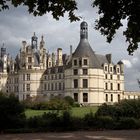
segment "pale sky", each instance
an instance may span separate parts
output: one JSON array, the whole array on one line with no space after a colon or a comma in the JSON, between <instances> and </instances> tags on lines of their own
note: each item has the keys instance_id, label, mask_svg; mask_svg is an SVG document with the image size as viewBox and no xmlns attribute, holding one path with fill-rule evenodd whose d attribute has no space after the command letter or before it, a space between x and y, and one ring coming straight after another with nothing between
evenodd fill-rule
<instances>
[{"instance_id":1,"label":"pale sky","mask_svg":"<svg viewBox=\"0 0 140 140\"><path fill-rule=\"evenodd\" d=\"M8 54L9 53L14 57L19 51L22 46L21 42L25 39L29 45L31 41L31 37L34 31L38 37L38 41L40 41L41 35L44 35L45 45L47 51L51 52L55 52L58 47L62 48L64 53L69 53L69 45L73 45L73 52L77 46L79 42L80 24L83 20L76 22L70 23L67 14L62 18L58 21L52 18L51 13L40 17L34 17L28 13L26 7L22 7L15 8L10 6L10 10L7 10L0 12L0 48L4 42ZM94 30L95 20L98 18L97 9L91 7L91 0L77 0L78 4L78 11L75 13L79 16L82 16L84 20L88 23L89 37L89 41L92 48L96 53L101 54L106 54L111 53L113 58L113 62L116 63L121 60L123 60L125 67L125 87L126 91L140 91L139 87L137 83L137 79L140 78L140 67L139 63L140 55L140 48L135 52L133 56L129 56L127 50L128 45L125 41L125 37L123 35L122 30L126 28L126 21L122 21L124 25L117 33L114 39L111 44L106 42L106 38L99 33L99 31Z\"/></svg>"}]
</instances>

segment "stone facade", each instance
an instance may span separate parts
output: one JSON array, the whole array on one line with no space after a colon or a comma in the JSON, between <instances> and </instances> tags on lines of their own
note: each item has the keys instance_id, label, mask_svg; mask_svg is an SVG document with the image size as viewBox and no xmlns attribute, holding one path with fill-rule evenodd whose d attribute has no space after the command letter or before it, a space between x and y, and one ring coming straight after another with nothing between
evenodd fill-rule
<instances>
[{"instance_id":1,"label":"stone facade","mask_svg":"<svg viewBox=\"0 0 140 140\"><path fill-rule=\"evenodd\" d=\"M34 97L39 98L41 97L46 100L54 96L58 96L62 97L67 96L71 96L77 102L83 105L99 105L105 103L112 104L119 101L123 99L127 99L130 97L135 96L136 98L140 97L140 93L135 93L125 92L124 87L124 65L121 60L116 64L113 63L111 54L101 55L94 52L91 47L88 41L88 25L86 22L82 22L80 26L80 40L79 44L74 52L72 52L72 46L70 46L70 54L68 55L62 53L62 49L58 47L56 55L55 53L50 54L46 50L45 43L42 35L41 40L39 45L38 40L35 33L31 39L31 45L27 45L26 41L22 41L22 47L19 53L14 60L7 55L4 47L1 48L0 67L0 90L9 94L13 93L20 98L18 100L24 100L28 98Z\"/></svg>"}]
</instances>

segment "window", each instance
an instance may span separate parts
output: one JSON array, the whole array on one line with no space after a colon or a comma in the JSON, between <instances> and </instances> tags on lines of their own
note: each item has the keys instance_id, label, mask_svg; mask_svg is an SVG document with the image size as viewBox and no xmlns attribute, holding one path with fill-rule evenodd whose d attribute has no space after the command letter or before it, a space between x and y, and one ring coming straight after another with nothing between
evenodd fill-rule
<instances>
[{"instance_id":1,"label":"window","mask_svg":"<svg viewBox=\"0 0 140 140\"><path fill-rule=\"evenodd\" d=\"M78 79L74 79L74 88L78 88Z\"/></svg>"},{"instance_id":2,"label":"window","mask_svg":"<svg viewBox=\"0 0 140 140\"><path fill-rule=\"evenodd\" d=\"M105 84L105 88L107 91L108 87L108 84L106 82Z\"/></svg>"},{"instance_id":3,"label":"window","mask_svg":"<svg viewBox=\"0 0 140 140\"><path fill-rule=\"evenodd\" d=\"M111 102L113 102L113 94L111 94Z\"/></svg>"},{"instance_id":4,"label":"window","mask_svg":"<svg viewBox=\"0 0 140 140\"><path fill-rule=\"evenodd\" d=\"M87 65L87 59L84 59L84 65Z\"/></svg>"},{"instance_id":5,"label":"window","mask_svg":"<svg viewBox=\"0 0 140 140\"><path fill-rule=\"evenodd\" d=\"M105 98L106 102L108 102L108 95L107 93Z\"/></svg>"},{"instance_id":6,"label":"window","mask_svg":"<svg viewBox=\"0 0 140 140\"><path fill-rule=\"evenodd\" d=\"M105 74L105 79L107 79L107 74Z\"/></svg>"},{"instance_id":7,"label":"window","mask_svg":"<svg viewBox=\"0 0 140 140\"><path fill-rule=\"evenodd\" d=\"M111 90L113 90L113 83L111 83L111 84L110 87L111 85Z\"/></svg>"},{"instance_id":8,"label":"window","mask_svg":"<svg viewBox=\"0 0 140 140\"><path fill-rule=\"evenodd\" d=\"M57 83L55 83L55 90L57 90Z\"/></svg>"},{"instance_id":9,"label":"window","mask_svg":"<svg viewBox=\"0 0 140 140\"><path fill-rule=\"evenodd\" d=\"M28 57L28 63L32 63L32 57Z\"/></svg>"},{"instance_id":10,"label":"window","mask_svg":"<svg viewBox=\"0 0 140 140\"><path fill-rule=\"evenodd\" d=\"M87 79L83 79L83 88L88 88L88 80Z\"/></svg>"},{"instance_id":11,"label":"window","mask_svg":"<svg viewBox=\"0 0 140 140\"><path fill-rule=\"evenodd\" d=\"M83 93L83 102L88 102L88 93Z\"/></svg>"},{"instance_id":12,"label":"window","mask_svg":"<svg viewBox=\"0 0 140 140\"><path fill-rule=\"evenodd\" d=\"M27 84L26 86L26 90L29 91L30 91L30 84Z\"/></svg>"},{"instance_id":13,"label":"window","mask_svg":"<svg viewBox=\"0 0 140 140\"><path fill-rule=\"evenodd\" d=\"M31 69L33 67L30 65L28 65L28 69Z\"/></svg>"},{"instance_id":14,"label":"window","mask_svg":"<svg viewBox=\"0 0 140 140\"><path fill-rule=\"evenodd\" d=\"M77 102L78 102L78 93L74 93L74 101Z\"/></svg>"},{"instance_id":15,"label":"window","mask_svg":"<svg viewBox=\"0 0 140 140\"><path fill-rule=\"evenodd\" d=\"M87 69L83 69L83 75L87 75L88 74L88 70Z\"/></svg>"},{"instance_id":16,"label":"window","mask_svg":"<svg viewBox=\"0 0 140 140\"><path fill-rule=\"evenodd\" d=\"M61 79L61 74L59 74L59 79Z\"/></svg>"},{"instance_id":17,"label":"window","mask_svg":"<svg viewBox=\"0 0 140 140\"><path fill-rule=\"evenodd\" d=\"M107 71L107 66L105 66L105 71Z\"/></svg>"},{"instance_id":18,"label":"window","mask_svg":"<svg viewBox=\"0 0 140 140\"><path fill-rule=\"evenodd\" d=\"M120 73L120 69L118 67L117 69L117 73Z\"/></svg>"},{"instance_id":19,"label":"window","mask_svg":"<svg viewBox=\"0 0 140 140\"><path fill-rule=\"evenodd\" d=\"M111 68L110 66L110 72L114 71L113 70L112 66Z\"/></svg>"},{"instance_id":20,"label":"window","mask_svg":"<svg viewBox=\"0 0 140 140\"><path fill-rule=\"evenodd\" d=\"M61 83L59 83L59 90L61 90Z\"/></svg>"},{"instance_id":21,"label":"window","mask_svg":"<svg viewBox=\"0 0 140 140\"><path fill-rule=\"evenodd\" d=\"M30 79L30 74L27 74L27 81L31 80Z\"/></svg>"},{"instance_id":22,"label":"window","mask_svg":"<svg viewBox=\"0 0 140 140\"><path fill-rule=\"evenodd\" d=\"M112 80L113 79L113 75L110 75L110 79Z\"/></svg>"},{"instance_id":23,"label":"window","mask_svg":"<svg viewBox=\"0 0 140 140\"><path fill-rule=\"evenodd\" d=\"M120 84L118 82L118 90L120 90Z\"/></svg>"},{"instance_id":24,"label":"window","mask_svg":"<svg viewBox=\"0 0 140 140\"><path fill-rule=\"evenodd\" d=\"M78 75L78 69L74 69L73 72L74 75Z\"/></svg>"},{"instance_id":25,"label":"window","mask_svg":"<svg viewBox=\"0 0 140 140\"><path fill-rule=\"evenodd\" d=\"M120 95L118 95L118 102L120 102Z\"/></svg>"},{"instance_id":26,"label":"window","mask_svg":"<svg viewBox=\"0 0 140 140\"><path fill-rule=\"evenodd\" d=\"M77 64L77 60L74 60L74 66L78 65Z\"/></svg>"},{"instance_id":27,"label":"window","mask_svg":"<svg viewBox=\"0 0 140 140\"><path fill-rule=\"evenodd\" d=\"M79 60L79 66L82 66L82 62L83 61Z\"/></svg>"}]
</instances>

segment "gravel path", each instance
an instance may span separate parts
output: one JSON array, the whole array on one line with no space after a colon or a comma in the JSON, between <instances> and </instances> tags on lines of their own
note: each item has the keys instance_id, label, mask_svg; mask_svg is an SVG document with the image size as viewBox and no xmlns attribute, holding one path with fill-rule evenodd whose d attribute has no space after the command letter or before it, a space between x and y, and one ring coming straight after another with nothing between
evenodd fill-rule
<instances>
[{"instance_id":1,"label":"gravel path","mask_svg":"<svg viewBox=\"0 0 140 140\"><path fill-rule=\"evenodd\" d=\"M140 140L140 130L120 130L118 131L86 131L71 132L67 133L35 133L17 134L1 134L0 136L0 140Z\"/></svg>"}]
</instances>

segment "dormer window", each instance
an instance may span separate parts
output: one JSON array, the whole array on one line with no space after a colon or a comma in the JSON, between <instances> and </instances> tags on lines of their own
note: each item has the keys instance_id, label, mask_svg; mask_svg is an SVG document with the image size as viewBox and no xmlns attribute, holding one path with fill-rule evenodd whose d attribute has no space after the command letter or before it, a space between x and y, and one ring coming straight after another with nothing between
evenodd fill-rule
<instances>
[{"instance_id":1,"label":"dormer window","mask_svg":"<svg viewBox=\"0 0 140 140\"><path fill-rule=\"evenodd\" d=\"M118 67L117 69L117 73L120 73L120 69Z\"/></svg>"},{"instance_id":2,"label":"dormer window","mask_svg":"<svg viewBox=\"0 0 140 140\"><path fill-rule=\"evenodd\" d=\"M83 62L84 66L85 65L89 64L87 63L87 59L84 59Z\"/></svg>"},{"instance_id":3,"label":"dormer window","mask_svg":"<svg viewBox=\"0 0 140 140\"><path fill-rule=\"evenodd\" d=\"M75 58L74 62L74 66L77 66L77 60Z\"/></svg>"},{"instance_id":4,"label":"dormer window","mask_svg":"<svg viewBox=\"0 0 140 140\"><path fill-rule=\"evenodd\" d=\"M104 67L105 71L107 71L107 66Z\"/></svg>"}]
</instances>

